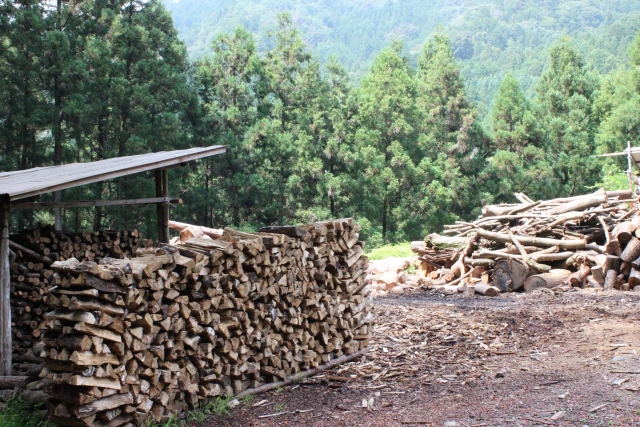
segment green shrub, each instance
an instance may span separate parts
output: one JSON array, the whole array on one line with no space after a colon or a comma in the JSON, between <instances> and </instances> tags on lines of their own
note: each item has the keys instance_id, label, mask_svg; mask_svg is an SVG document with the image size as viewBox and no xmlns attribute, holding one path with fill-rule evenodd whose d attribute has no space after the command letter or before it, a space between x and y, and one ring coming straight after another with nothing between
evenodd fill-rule
<instances>
[{"instance_id":1,"label":"green shrub","mask_svg":"<svg viewBox=\"0 0 640 427\"><path fill-rule=\"evenodd\" d=\"M13 398L8 401L4 410L0 411L0 427L55 427L51 423L43 419L40 414L40 410L43 409L41 404L35 407L29 405L19 397L17 398Z\"/></svg>"}]
</instances>

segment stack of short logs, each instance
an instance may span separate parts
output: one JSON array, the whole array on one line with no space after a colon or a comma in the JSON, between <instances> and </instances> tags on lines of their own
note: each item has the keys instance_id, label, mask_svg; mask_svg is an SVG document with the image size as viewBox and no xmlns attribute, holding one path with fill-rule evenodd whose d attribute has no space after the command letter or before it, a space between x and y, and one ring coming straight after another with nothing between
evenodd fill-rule
<instances>
[{"instance_id":1,"label":"stack of short logs","mask_svg":"<svg viewBox=\"0 0 640 427\"><path fill-rule=\"evenodd\" d=\"M625 290L640 289L640 252L640 218L631 191L599 192L587 195L543 201L532 201L522 194L515 194L521 200L519 204L486 206L481 217L473 222L458 221L453 225L446 226L443 235L434 234L427 236L424 242L413 242L412 249L419 254L418 273L431 279L430 286L443 286L445 290L463 292L472 287L471 294L494 295L500 292L515 291L532 291L541 287L565 291L575 287Z\"/></svg>"},{"instance_id":2,"label":"stack of short logs","mask_svg":"<svg viewBox=\"0 0 640 427\"><path fill-rule=\"evenodd\" d=\"M80 260L98 260L104 257L123 258L132 255L143 243L137 230L119 232L113 231L85 232L72 234L57 232L51 227L26 231L10 236L11 259L10 267L11 275L12 334L13 348L13 375L24 375L41 362L32 349L40 339L44 325L44 315L50 308L48 302L52 276L54 272L50 267L53 262L74 257Z\"/></svg>"},{"instance_id":3,"label":"stack of short logs","mask_svg":"<svg viewBox=\"0 0 640 427\"><path fill-rule=\"evenodd\" d=\"M52 264L50 312L46 314L47 328L43 336L45 368L40 376L52 381L49 420L61 425L98 426L142 425L151 421L162 422L221 395L231 396L321 365L343 355L353 354L368 345L372 317L368 310L369 298L363 294L367 264L362 241L358 241L359 226L346 219L298 227L273 227L254 235L226 229L222 238L215 240L193 238L179 245L140 249L136 258L121 260L103 258L100 263L69 260Z\"/></svg>"}]
</instances>

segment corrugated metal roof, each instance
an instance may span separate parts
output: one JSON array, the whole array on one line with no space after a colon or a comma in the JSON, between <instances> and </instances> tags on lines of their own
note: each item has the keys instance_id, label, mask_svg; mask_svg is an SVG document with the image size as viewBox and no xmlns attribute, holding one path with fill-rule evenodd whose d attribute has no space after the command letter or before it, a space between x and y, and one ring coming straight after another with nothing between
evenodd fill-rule
<instances>
[{"instance_id":1,"label":"corrugated metal roof","mask_svg":"<svg viewBox=\"0 0 640 427\"><path fill-rule=\"evenodd\" d=\"M9 194L11 201L32 197L37 195L102 181L132 174L163 168L202 158L225 153L225 146L210 146L181 150L151 153L125 157L121 157L86 163L77 163L9 172L0 173L0 194Z\"/></svg>"}]
</instances>

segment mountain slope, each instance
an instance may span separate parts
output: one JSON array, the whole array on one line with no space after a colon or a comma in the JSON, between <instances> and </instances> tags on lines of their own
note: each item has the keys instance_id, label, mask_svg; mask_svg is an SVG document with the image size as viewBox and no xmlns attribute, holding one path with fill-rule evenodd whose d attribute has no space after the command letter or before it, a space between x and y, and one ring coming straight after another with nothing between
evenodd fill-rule
<instances>
[{"instance_id":1,"label":"mountain slope","mask_svg":"<svg viewBox=\"0 0 640 427\"><path fill-rule=\"evenodd\" d=\"M462 61L462 69L472 99L477 102L482 114L486 112L502 79L507 72L513 72L529 95L533 95L533 88L547 61L549 47L565 32L573 37L576 45L583 53L587 62L599 72L608 72L626 62L626 46L640 29L640 0L388 0L165 0L166 7L172 11L175 24L193 59L210 51L211 42L216 35L242 25L257 36L259 48L269 47L268 31L274 26L276 14L283 11L290 12L313 52L324 60L335 54L356 79L366 72L377 52L395 38L404 40L407 52L415 57L426 39L440 26L451 37L457 58Z\"/></svg>"}]
</instances>

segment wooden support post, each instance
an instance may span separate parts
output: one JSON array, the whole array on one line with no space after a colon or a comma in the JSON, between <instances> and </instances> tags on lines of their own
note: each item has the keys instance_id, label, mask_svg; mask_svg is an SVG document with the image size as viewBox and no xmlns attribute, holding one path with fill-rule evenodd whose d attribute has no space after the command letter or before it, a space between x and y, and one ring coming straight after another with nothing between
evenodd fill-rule
<instances>
[{"instance_id":1,"label":"wooden support post","mask_svg":"<svg viewBox=\"0 0 640 427\"><path fill-rule=\"evenodd\" d=\"M635 194L633 186L634 179L633 178L632 165L632 161L631 144L629 140L627 143L627 150L628 168L627 172L631 193L632 191L632 197L634 198L636 197L633 197Z\"/></svg>"},{"instance_id":2,"label":"wooden support post","mask_svg":"<svg viewBox=\"0 0 640 427\"><path fill-rule=\"evenodd\" d=\"M157 205L157 217L158 237L158 241L162 243L169 243L169 203L168 202ZM167 198L168 196L168 171L165 169L155 170L156 190L156 196Z\"/></svg>"},{"instance_id":3,"label":"wooden support post","mask_svg":"<svg viewBox=\"0 0 640 427\"><path fill-rule=\"evenodd\" d=\"M10 287L9 234L10 198L6 193L0 196L0 298L0 376L12 376L12 347L11 324Z\"/></svg>"}]
</instances>

